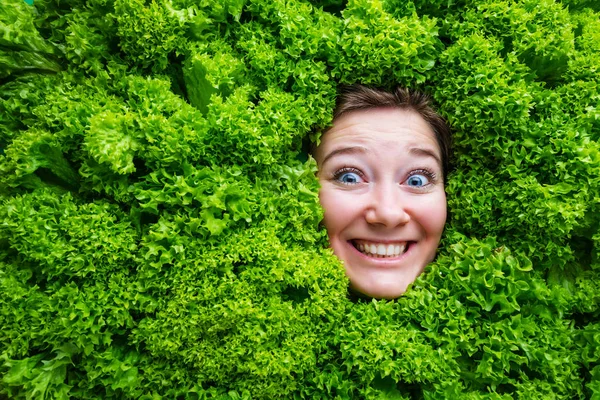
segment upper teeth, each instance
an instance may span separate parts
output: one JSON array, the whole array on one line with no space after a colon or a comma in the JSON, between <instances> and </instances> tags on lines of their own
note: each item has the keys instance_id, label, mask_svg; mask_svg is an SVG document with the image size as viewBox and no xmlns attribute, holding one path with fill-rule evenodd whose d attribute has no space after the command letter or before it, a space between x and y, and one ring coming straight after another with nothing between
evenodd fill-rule
<instances>
[{"instance_id":1,"label":"upper teeth","mask_svg":"<svg viewBox=\"0 0 600 400\"><path fill-rule=\"evenodd\" d=\"M355 242L357 249L362 252L373 255L389 257L400 256L405 250L406 246L406 242L400 243L388 244L369 242Z\"/></svg>"}]
</instances>

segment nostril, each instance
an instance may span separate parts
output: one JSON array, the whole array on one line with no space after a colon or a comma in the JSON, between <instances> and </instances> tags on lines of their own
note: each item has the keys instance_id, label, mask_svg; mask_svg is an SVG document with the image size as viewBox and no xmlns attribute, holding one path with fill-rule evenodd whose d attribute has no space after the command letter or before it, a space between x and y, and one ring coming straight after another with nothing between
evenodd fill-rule
<instances>
[{"instance_id":1,"label":"nostril","mask_svg":"<svg viewBox=\"0 0 600 400\"><path fill-rule=\"evenodd\" d=\"M383 225L391 227L407 224L411 219L409 214L401 207L389 207L379 206L371 209L366 212L365 217L366 221L370 224L377 225Z\"/></svg>"}]
</instances>

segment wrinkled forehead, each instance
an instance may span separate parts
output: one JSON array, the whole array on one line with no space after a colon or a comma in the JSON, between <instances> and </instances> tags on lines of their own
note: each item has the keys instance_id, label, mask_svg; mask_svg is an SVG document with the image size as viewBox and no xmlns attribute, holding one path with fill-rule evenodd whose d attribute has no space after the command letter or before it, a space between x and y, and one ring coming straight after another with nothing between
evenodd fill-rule
<instances>
[{"instance_id":1,"label":"wrinkled forehead","mask_svg":"<svg viewBox=\"0 0 600 400\"><path fill-rule=\"evenodd\" d=\"M331 127L322 135L320 143L314 152L314 157L320 165L327 154L341 147L351 145L367 145L375 143L380 146L395 146L401 143L408 147L420 145L430 147L432 151L440 155L441 151L432 128L417 112L409 109L389 108L375 108L371 109L351 111L335 119Z\"/></svg>"}]
</instances>

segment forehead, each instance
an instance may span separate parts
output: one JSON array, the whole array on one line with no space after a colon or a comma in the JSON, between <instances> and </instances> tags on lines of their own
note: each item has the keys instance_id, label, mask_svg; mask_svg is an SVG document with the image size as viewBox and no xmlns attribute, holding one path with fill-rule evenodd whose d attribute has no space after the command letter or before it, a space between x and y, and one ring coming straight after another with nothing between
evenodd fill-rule
<instances>
[{"instance_id":1,"label":"forehead","mask_svg":"<svg viewBox=\"0 0 600 400\"><path fill-rule=\"evenodd\" d=\"M415 110L406 110L395 108L375 108L371 109L348 112L335 120L331 128L324 134L315 154L317 162L321 162L327 154L341 147L352 145L363 145L385 149L400 149L414 147L422 147L429 148L439 156L441 152L433 131L430 125Z\"/></svg>"}]
</instances>

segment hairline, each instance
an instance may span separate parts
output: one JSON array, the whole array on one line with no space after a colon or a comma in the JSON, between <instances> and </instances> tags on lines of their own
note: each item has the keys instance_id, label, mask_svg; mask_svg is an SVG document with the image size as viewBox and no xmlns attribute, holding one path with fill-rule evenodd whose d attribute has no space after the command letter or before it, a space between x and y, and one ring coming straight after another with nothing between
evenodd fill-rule
<instances>
[{"instance_id":1,"label":"hairline","mask_svg":"<svg viewBox=\"0 0 600 400\"><path fill-rule=\"evenodd\" d=\"M451 148L451 140L450 129L443 117L436 112L431 106L431 98L423 92L416 90L401 87L397 87L392 91L374 88L359 84L341 86L337 100L333 118L333 123L342 116L350 112L380 108L388 108L412 111L421 116L433 131L435 139L440 149L442 173L445 181L450 168Z\"/></svg>"}]
</instances>

